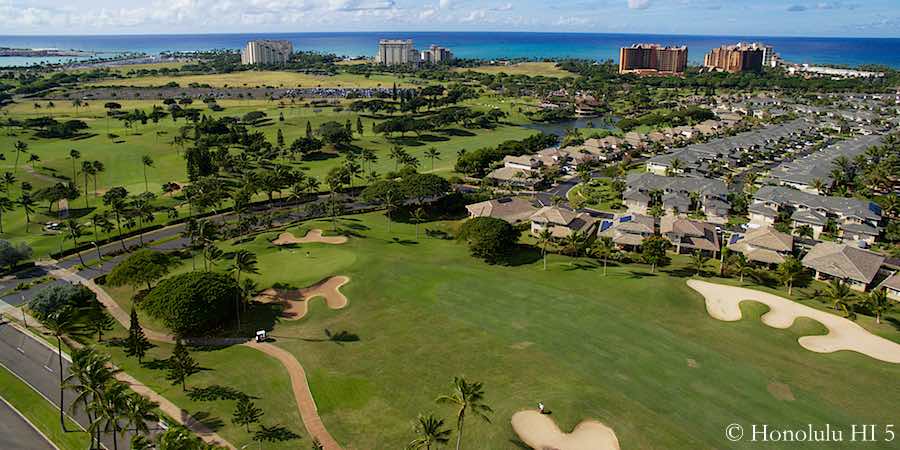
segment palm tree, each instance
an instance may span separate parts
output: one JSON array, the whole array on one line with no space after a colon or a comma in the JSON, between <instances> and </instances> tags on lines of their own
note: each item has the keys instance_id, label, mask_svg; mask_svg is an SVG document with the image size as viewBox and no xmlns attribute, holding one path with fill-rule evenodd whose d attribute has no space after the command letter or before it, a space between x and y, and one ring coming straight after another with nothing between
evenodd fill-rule
<instances>
[{"instance_id":1,"label":"palm tree","mask_svg":"<svg viewBox=\"0 0 900 450\"><path fill-rule=\"evenodd\" d=\"M77 395L72 401L70 409L75 410L79 404L83 406L87 414L90 423L94 423L93 412L97 410L97 404L100 400L103 391L108 383L113 382L115 374L122 370L114 369L109 363L109 356L97 352L94 348L85 346L72 351L72 362L68 368L69 374L64 381L66 388L75 390ZM91 448L98 448L100 440L99 430L91 433ZM93 446L96 441L97 447Z\"/></svg>"},{"instance_id":2,"label":"palm tree","mask_svg":"<svg viewBox=\"0 0 900 450\"><path fill-rule=\"evenodd\" d=\"M86 265L84 261L81 253L78 247L78 240L85 235L84 229L82 225L78 221L74 219L68 219L65 223L65 228L67 232L67 239L73 240L73 248L75 248L80 261L82 266Z\"/></svg>"},{"instance_id":3,"label":"palm tree","mask_svg":"<svg viewBox=\"0 0 900 450\"><path fill-rule=\"evenodd\" d=\"M424 154L425 157L430 158L431 162L431 170L434 171L434 163L435 159L440 160L440 153L436 148L432 147L427 150Z\"/></svg>"},{"instance_id":4,"label":"palm tree","mask_svg":"<svg viewBox=\"0 0 900 450\"><path fill-rule=\"evenodd\" d=\"M98 182L99 174L105 172L105 167L103 163L95 160L92 163L94 171L93 171L95 198L98 194Z\"/></svg>"},{"instance_id":5,"label":"palm tree","mask_svg":"<svg viewBox=\"0 0 900 450\"><path fill-rule=\"evenodd\" d=\"M543 261L543 270L547 270L547 247L551 242L552 238L552 234L549 229L545 228L539 232L538 236L538 242L541 248L542 257Z\"/></svg>"},{"instance_id":6,"label":"palm tree","mask_svg":"<svg viewBox=\"0 0 900 450\"><path fill-rule=\"evenodd\" d=\"M63 431L67 431L64 416L64 391L65 387L63 375L63 367L61 341L64 336L68 336L75 338L82 336L83 332L76 309L70 306L66 306L56 310L41 320L42 325L47 329L46 333L56 338L57 342L59 385L60 389L59 394L59 411L60 423Z\"/></svg>"},{"instance_id":7,"label":"palm tree","mask_svg":"<svg viewBox=\"0 0 900 450\"><path fill-rule=\"evenodd\" d=\"M18 205L22 207L26 217L26 233L30 232L29 231L30 219L31 215L35 212L36 202L32 198L30 194L26 192L22 192L20 199L17 202Z\"/></svg>"},{"instance_id":8,"label":"palm tree","mask_svg":"<svg viewBox=\"0 0 900 450\"><path fill-rule=\"evenodd\" d=\"M450 437L451 431L443 428L445 420L436 418L432 413L427 416L419 415L415 427L415 432L419 436L407 445L407 450L431 450L432 445L442 445L448 442Z\"/></svg>"},{"instance_id":9,"label":"palm tree","mask_svg":"<svg viewBox=\"0 0 900 450\"><path fill-rule=\"evenodd\" d=\"M680 159L676 158L670 162L670 166L667 175L669 176L673 176L678 174L682 167L682 163Z\"/></svg>"},{"instance_id":10,"label":"palm tree","mask_svg":"<svg viewBox=\"0 0 900 450\"><path fill-rule=\"evenodd\" d=\"M580 233L576 231L573 231L565 237L564 240L565 247L570 251L572 256L576 257L580 256L582 244L584 241L584 236Z\"/></svg>"},{"instance_id":11,"label":"palm tree","mask_svg":"<svg viewBox=\"0 0 900 450\"><path fill-rule=\"evenodd\" d=\"M35 153L33 153L29 155L28 162L31 166L33 172L35 169L35 164L41 160L39 156Z\"/></svg>"},{"instance_id":12,"label":"palm tree","mask_svg":"<svg viewBox=\"0 0 900 450\"><path fill-rule=\"evenodd\" d=\"M247 250L242 249L235 252L233 258L233 263L228 269L230 273L234 274L237 283L240 285L241 273L259 274L257 266L258 262L255 254ZM240 309L240 293L239 291L236 300L237 324L239 329L240 323L239 311Z\"/></svg>"},{"instance_id":13,"label":"palm tree","mask_svg":"<svg viewBox=\"0 0 900 450\"><path fill-rule=\"evenodd\" d=\"M20 155L26 152L28 148L28 144L24 142L20 141L16 141L14 145L14 149L16 157L14 167L14 173L17 173L18 164Z\"/></svg>"},{"instance_id":14,"label":"palm tree","mask_svg":"<svg viewBox=\"0 0 900 450\"><path fill-rule=\"evenodd\" d=\"M834 310L844 307L854 302L855 296L847 283L835 278L831 280L822 293L823 298L831 303Z\"/></svg>"},{"instance_id":15,"label":"palm tree","mask_svg":"<svg viewBox=\"0 0 900 450\"><path fill-rule=\"evenodd\" d=\"M470 412L484 421L490 423L488 415L493 412L491 408L483 403L484 397L483 384L479 382L470 383L462 377L455 377L453 382L454 386L454 391L449 394L440 396L436 399L436 403L454 405L457 409L457 433L456 450L460 449L463 428L466 415Z\"/></svg>"},{"instance_id":16,"label":"palm tree","mask_svg":"<svg viewBox=\"0 0 900 450\"><path fill-rule=\"evenodd\" d=\"M14 202L7 197L0 197L0 234L4 233L3 232L3 215L5 212L9 212L13 211L15 206Z\"/></svg>"},{"instance_id":17,"label":"palm tree","mask_svg":"<svg viewBox=\"0 0 900 450\"><path fill-rule=\"evenodd\" d=\"M616 246L611 237L607 236L600 236L595 243L591 250L594 257L601 259L603 263L603 275L606 276L607 272L608 261L617 251Z\"/></svg>"},{"instance_id":18,"label":"palm tree","mask_svg":"<svg viewBox=\"0 0 900 450\"><path fill-rule=\"evenodd\" d=\"M72 166L73 172L72 181L76 180L77 173L76 164L77 160L81 159L81 152L75 149L70 149L69 153L69 157L72 161Z\"/></svg>"},{"instance_id":19,"label":"palm tree","mask_svg":"<svg viewBox=\"0 0 900 450\"><path fill-rule=\"evenodd\" d=\"M141 435L148 435L150 430L147 424L155 422L159 419L155 411L159 404L137 393L132 393L126 397L124 407L122 414L126 422L126 427Z\"/></svg>"},{"instance_id":20,"label":"palm tree","mask_svg":"<svg viewBox=\"0 0 900 450\"><path fill-rule=\"evenodd\" d=\"M880 324L883 315L893 309L894 305L890 299L888 299L885 288L876 289L871 292L865 297L864 301L869 310L874 314L877 324Z\"/></svg>"},{"instance_id":21,"label":"palm tree","mask_svg":"<svg viewBox=\"0 0 900 450\"><path fill-rule=\"evenodd\" d=\"M691 256L690 265L695 271L695 275L698 276L702 274L703 270L707 264L709 260L700 250L696 250Z\"/></svg>"},{"instance_id":22,"label":"palm tree","mask_svg":"<svg viewBox=\"0 0 900 450\"><path fill-rule=\"evenodd\" d=\"M736 253L729 258L730 264L735 272L739 275L739 280L743 284L745 275L751 273L752 267L750 260L742 253Z\"/></svg>"},{"instance_id":23,"label":"palm tree","mask_svg":"<svg viewBox=\"0 0 900 450\"><path fill-rule=\"evenodd\" d=\"M88 198L89 200L88 191L89 191L88 186L89 177L96 174L93 164L89 161L83 161L81 165L81 172L83 176L84 182L84 193L85 207L89 209L89 205Z\"/></svg>"},{"instance_id":24,"label":"palm tree","mask_svg":"<svg viewBox=\"0 0 900 450\"><path fill-rule=\"evenodd\" d=\"M824 182L822 178L815 178L812 183L811 187L813 187L819 195L823 194L826 188L826 185L825 180Z\"/></svg>"},{"instance_id":25,"label":"palm tree","mask_svg":"<svg viewBox=\"0 0 900 450\"><path fill-rule=\"evenodd\" d=\"M792 289L794 283L803 271L803 267L799 260L792 256L788 256L783 263L780 264L777 270L777 274L782 283L787 287L789 297L792 293Z\"/></svg>"},{"instance_id":26,"label":"palm tree","mask_svg":"<svg viewBox=\"0 0 900 450\"><path fill-rule=\"evenodd\" d=\"M128 388L125 384L113 380L106 384L100 394L99 400L95 406L95 419L88 428L89 432L99 433L101 431L110 432L112 437L114 450L118 450L118 434L126 431L120 425L129 395Z\"/></svg>"},{"instance_id":27,"label":"palm tree","mask_svg":"<svg viewBox=\"0 0 900 450\"><path fill-rule=\"evenodd\" d=\"M147 167L153 167L154 162L152 158L148 155L144 155L142 158L142 164L143 174L145 182L145 192L149 192L147 173Z\"/></svg>"},{"instance_id":28,"label":"palm tree","mask_svg":"<svg viewBox=\"0 0 900 450\"><path fill-rule=\"evenodd\" d=\"M416 208L412 213L410 219L415 223L416 229L416 241L420 240L419 239L419 227L421 223L425 221L426 216L425 212L423 208Z\"/></svg>"}]
</instances>

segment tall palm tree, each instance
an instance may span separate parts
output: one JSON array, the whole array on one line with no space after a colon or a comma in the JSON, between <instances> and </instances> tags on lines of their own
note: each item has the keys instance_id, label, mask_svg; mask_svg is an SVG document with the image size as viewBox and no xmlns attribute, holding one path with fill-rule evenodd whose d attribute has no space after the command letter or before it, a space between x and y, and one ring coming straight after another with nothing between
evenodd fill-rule
<instances>
[{"instance_id":1,"label":"tall palm tree","mask_svg":"<svg viewBox=\"0 0 900 450\"><path fill-rule=\"evenodd\" d=\"M84 193L85 207L89 209L89 198L88 191L89 193L88 185L89 177L94 176L96 173L93 164L89 161L83 161L81 164L81 172L83 177L84 183Z\"/></svg>"},{"instance_id":2,"label":"tall palm tree","mask_svg":"<svg viewBox=\"0 0 900 450\"><path fill-rule=\"evenodd\" d=\"M20 141L16 141L14 145L14 149L16 157L14 165L14 173L17 173L18 164L20 155L26 152L28 148L28 144L24 142Z\"/></svg>"},{"instance_id":3,"label":"tall palm tree","mask_svg":"<svg viewBox=\"0 0 900 450\"><path fill-rule=\"evenodd\" d=\"M75 219L68 219L65 223L65 227L67 235L67 239L73 240L73 248L75 248L80 261L82 266L86 266L84 261L81 253L78 247L78 240L85 235L84 229L82 225Z\"/></svg>"},{"instance_id":4,"label":"tall palm tree","mask_svg":"<svg viewBox=\"0 0 900 450\"><path fill-rule=\"evenodd\" d=\"M789 255L778 267L777 274L781 282L787 287L789 297L792 293L793 284L802 273L803 271L803 267L799 260Z\"/></svg>"},{"instance_id":5,"label":"tall palm tree","mask_svg":"<svg viewBox=\"0 0 900 450\"><path fill-rule=\"evenodd\" d=\"M547 248L551 242L552 238L552 234L549 229L545 228L539 232L538 236L538 243L541 248L542 257L543 261L543 270L547 270Z\"/></svg>"},{"instance_id":6,"label":"tall palm tree","mask_svg":"<svg viewBox=\"0 0 900 450\"><path fill-rule=\"evenodd\" d=\"M57 342L58 369L59 379L59 415L61 427L63 431L67 431L64 416L64 393L65 387L63 373L63 362L61 345L63 337L68 336L74 339L83 336L83 329L78 316L77 310L69 305L56 310L41 320L42 325L46 328L46 333L56 338Z\"/></svg>"},{"instance_id":7,"label":"tall palm tree","mask_svg":"<svg viewBox=\"0 0 900 450\"><path fill-rule=\"evenodd\" d=\"M154 162L152 158L148 155L144 155L142 158L142 163L143 175L145 182L145 192L149 192L149 188L147 174L147 170L149 167L153 167Z\"/></svg>"},{"instance_id":8,"label":"tall palm tree","mask_svg":"<svg viewBox=\"0 0 900 450\"><path fill-rule=\"evenodd\" d=\"M3 214L6 212L10 212L14 210L14 202L7 197L0 197L0 234L4 233L3 232Z\"/></svg>"},{"instance_id":9,"label":"tall palm tree","mask_svg":"<svg viewBox=\"0 0 900 450\"><path fill-rule=\"evenodd\" d=\"M824 193L826 189L826 185L825 181L821 178L815 178L812 183L811 187L816 190L816 192L820 195Z\"/></svg>"},{"instance_id":10,"label":"tall palm tree","mask_svg":"<svg viewBox=\"0 0 900 450\"><path fill-rule=\"evenodd\" d=\"M29 231L30 219L31 215L35 212L36 203L29 193L23 192L20 198L16 203L23 208L23 211L26 217L26 233L30 232Z\"/></svg>"},{"instance_id":11,"label":"tall palm tree","mask_svg":"<svg viewBox=\"0 0 900 450\"><path fill-rule=\"evenodd\" d=\"M886 290L883 288L873 290L867 295L864 301L869 310L874 314L877 324L880 324L883 315L893 309L894 305L890 299L887 296Z\"/></svg>"},{"instance_id":12,"label":"tall palm tree","mask_svg":"<svg viewBox=\"0 0 900 450\"><path fill-rule=\"evenodd\" d=\"M98 183L99 175L105 171L105 165L100 161L92 161L93 170L94 186L94 191L95 199L98 195Z\"/></svg>"},{"instance_id":13,"label":"tall palm tree","mask_svg":"<svg viewBox=\"0 0 900 450\"><path fill-rule=\"evenodd\" d=\"M425 221L426 217L425 212L423 208L416 208L411 214L411 220L415 223L416 235L416 241L420 240L419 239L419 228L421 223Z\"/></svg>"},{"instance_id":14,"label":"tall palm tree","mask_svg":"<svg viewBox=\"0 0 900 450\"><path fill-rule=\"evenodd\" d=\"M72 180L76 180L77 174L76 162L81 158L81 152L75 149L70 149L69 153L69 157L72 161L72 167L73 171Z\"/></svg>"},{"instance_id":15,"label":"tall palm tree","mask_svg":"<svg viewBox=\"0 0 900 450\"><path fill-rule=\"evenodd\" d=\"M424 155L425 157L430 158L431 162L431 170L434 171L434 164L435 160L440 160L440 153L436 148L432 147L427 150L426 151Z\"/></svg>"},{"instance_id":16,"label":"tall palm tree","mask_svg":"<svg viewBox=\"0 0 900 450\"><path fill-rule=\"evenodd\" d=\"M138 434L143 435L147 435L151 432L147 424L158 421L158 417L155 411L159 404L137 393L132 393L126 397L124 408L122 414L128 428Z\"/></svg>"},{"instance_id":17,"label":"tall palm tree","mask_svg":"<svg viewBox=\"0 0 900 450\"><path fill-rule=\"evenodd\" d=\"M449 394L440 396L436 399L436 403L452 405L457 408L457 433L456 450L460 449L464 423L466 415L471 412L476 417L481 419L486 422L491 423L488 414L494 412L489 406L483 403L484 397L483 384L480 382L474 382L470 383L462 377L455 377L453 382L454 386L454 391Z\"/></svg>"},{"instance_id":18,"label":"tall palm tree","mask_svg":"<svg viewBox=\"0 0 900 450\"><path fill-rule=\"evenodd\" d=\"M77 395L72 401L70 408L74 410L79 404L86 410L90 424L94 421L93 414L97 409L97 405L107 384L114 381L114 375L122 370L114 368L109 364L109 356L96 351L94 347L87 346L72 350L72 362L69 367L69 374L64 381L66 388L75 390ZM100 436L99 431L91 432L92 448L99 448ZM97 447L93 446L96 441Z\"/></svg>"},{"instance_id":19,"label":"tall palm tree","mask_svg":"<svg viewBox=\"0 0 900 450\"><path fill-rule=\"evenodd\" d=\"M431 450L433 445L442 445L448 442L450 437L451 431L443 428L445 420L436 418L432 413L427 416L419 415L416 422L415 430L417 434L417 438L410 442L407 446L407 450Z\"/></svg>"},{"instance_id":20,"label":"tall palm tree","mask_svg":"<svg viewBox=\"0 0 900 450\"><path fill-rule=\"evenodd\" d=\"M100 394L99 400L96 404L94 413L95 419L88 428L89 432L99 433L101 431L109 432L112 438L114 450L118 450L118 436L120 433L124 434L125 428L121 426L127 401L129 395L127 386L123 383L113 380L104 386Z\"/></svg>"},{"instance_id":21,"label":"tall palm tree","mask_svg":"<svg viewBox=\"0 0 900 450\"><path fill-rule=\"evenodd\" d=\"M250 251L242 249L237 251L234 253L232 265L228 269L230 273L234 274L237 283L240 285L241 277L242 273L256 274L259 273L257 266L258 262L256 255ZM240 323L240 316L239 318L241 300L239 289L236 301L237 324L239 329Z\"/></svg>"},{"instance_id":22,"label":"tall palm tree","mask_svg":"<svg viewBox=\"0 0 900 450\"><path fill-rule=\"evenodd\" d=\"M691 267L695 270L695 275L700 277L709 260L700 250L696 250L691 256L690 263Z\"/></svg>"}]
</instances>

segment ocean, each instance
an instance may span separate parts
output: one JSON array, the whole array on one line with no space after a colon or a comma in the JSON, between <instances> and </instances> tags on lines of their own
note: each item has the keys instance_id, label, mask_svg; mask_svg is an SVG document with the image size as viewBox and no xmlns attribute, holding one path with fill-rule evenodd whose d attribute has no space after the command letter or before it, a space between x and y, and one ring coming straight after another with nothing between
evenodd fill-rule
<instances>
[{"instance_id":1,"label":"ocean","mask_svg":"<svg viewBox=\"0 0 900 450\"><path fill-rule=\"evenodd\" d=\"M0 47L69 49L102 52L139 52L154 54L165 51L187 51L221 49L239 49L250 39L283 39L292 41L296 49L332 53L343 56L374 56L378 40L384 38L413 39L419 49L435 43L449 48L459 57L485 59L518 58L559 58L570 57L599 60L618 59L618 48L635 43L658 43L666 45L688 45L690 62L702 64L703 55L712 48L728 43L760 41L774 46L776 52L789 62L854 66L865 64L876 64L900 68L900 38L776 37L754 36L716 36L579 33L477 32L348 32L344 33L253 33L231 34L40 36L0 36ZM0 66L29 64L36 61L67 60L72 58L0 58Z\"/></svg>"}]
</instances>

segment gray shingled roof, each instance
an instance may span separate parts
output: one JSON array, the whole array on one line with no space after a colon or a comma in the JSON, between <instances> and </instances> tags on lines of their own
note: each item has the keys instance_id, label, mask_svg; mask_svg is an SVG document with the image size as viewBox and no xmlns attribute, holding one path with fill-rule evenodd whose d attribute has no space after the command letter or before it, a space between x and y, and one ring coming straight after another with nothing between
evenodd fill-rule
<instances>
[{"instance_id":1,"label":"gray shingled roof","mask_svg":"<svg viewBox=\"0 0 900 450\"><path fill-rule=\"evenodd\" d=\"M763 201L781 205L802 206L815 210L823 209L833 213L845 216L857 217L861 219L879 221L882 215L881 208L873 202L849 198L820 196L781 186L764 186L758 190L753 199Z\"/></svg>"},{"instance_id":2,"label":"gray shingled roof","mask_svg":"<svg viewBox=\"0 0 900 450\"><path fill-rule=\"evenodd\" d=\"M802 184L809 186L818 178L827 183L831 181L830 174L834 167L832 162L840 156L845 156L851 160L858 155L862 154L870 147L881 144L883 137L876 135L868 135L837 143L799 159L783 163L771 170L770 177L786 182Z\"/></svg>"},{"instance_id":3,"label":"gray shingled roof","mask_svg":"<svg viewBox=\"0 0 900 450\"><path fill-rule=\"evenodd\" d=\"M826 242L815 245L801 262L804 266L835 277L846 278L868 284L873 281L885 259L883 256L848 245Z\"/></svg>"}]
</instances>

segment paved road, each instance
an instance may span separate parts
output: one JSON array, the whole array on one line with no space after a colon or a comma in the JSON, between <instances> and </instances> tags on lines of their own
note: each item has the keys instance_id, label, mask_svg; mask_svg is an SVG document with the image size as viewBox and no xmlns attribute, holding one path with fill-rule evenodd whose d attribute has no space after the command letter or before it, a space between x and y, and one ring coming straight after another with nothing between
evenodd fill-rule
<instances>
[{"instance_id":1,"label":"paved road","mask_svg":"<svg viewBox=\"0 0 900 450\"><path fill-rule=\"evenodd\" d=\"M33 427L8 404L0 396L0 449L9 450L56 450L54 445L48 442L43 435Z\"/></svg>"},{"instance_id":2,"label":"paved road","mask_svg":"<svg viewBox=\"0 0 900 450\"><path fill-rule=\"evenodd\" d=\"M53 406L58 408L59 394L59 366L56 352L27 334L23 333L8 323L0 323L0 363L8 370L23 379L34 389L43 395ZM69 410L70 401L76 394L68 389L63 396L65 407L71 417L83 427L87 428L89 424L86 413L80 407L74 411ZM119 449L128 449L131 437L130 433L126 433L125 437L118 436ZM111 434L103 434L102 441L107 448L113 448ZM69 361L63 358L63 377L68 374ZM8 448L0 445L0 449Z\"/></svg>"}]
</instances>

